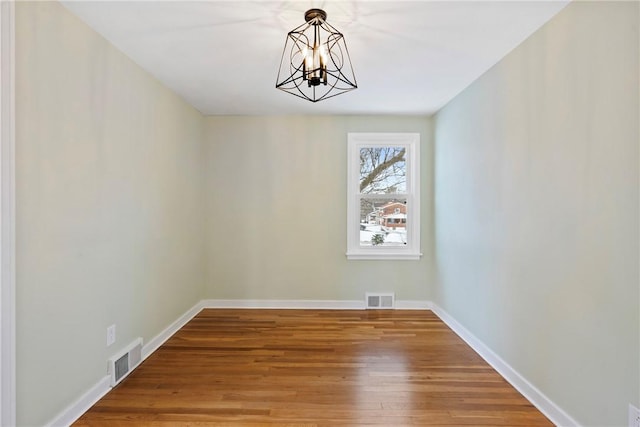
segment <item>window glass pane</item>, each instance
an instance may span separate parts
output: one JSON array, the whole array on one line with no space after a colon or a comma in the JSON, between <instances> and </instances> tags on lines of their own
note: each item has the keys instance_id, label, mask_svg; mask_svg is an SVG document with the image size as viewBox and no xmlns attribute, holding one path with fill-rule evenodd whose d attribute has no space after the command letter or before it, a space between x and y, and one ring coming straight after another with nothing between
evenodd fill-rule
<instances>
[{"instance_id":1,"label":"window glass pane","mask_svg":"<svg viewBox=\"0 0 640 427\"><path fill-rule=\"evenodd\" d=\"M360 203L360 246L405 246L407 242L407 209L406 198L389 199L362 197Z\"/></svg>"},{"instance_id":2,"label":"window glass pane","mask_svg":"<svg viewBox=\"0 0 640 427\"><path fill-rule=\"evenodd\" d=\"M406 193L406 149L403 147L365 147L360 149L360 170L359 189L361 194L383 194Z\"/></svg>"}]
</instances>

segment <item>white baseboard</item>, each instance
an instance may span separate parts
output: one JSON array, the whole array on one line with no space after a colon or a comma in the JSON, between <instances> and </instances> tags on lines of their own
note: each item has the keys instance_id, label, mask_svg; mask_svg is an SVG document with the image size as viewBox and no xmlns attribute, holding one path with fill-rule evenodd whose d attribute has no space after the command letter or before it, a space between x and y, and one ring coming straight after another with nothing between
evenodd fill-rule
<instances>
[{"instance_id":1,"label":"white baseboard","mask_svg":"<svg viewBox=\"0 0 640 427\"><path fill-rule=\"evenodd\" d=\"M204 300L201 300L185 313L161 332L144 345L142 349L142 361L143 361L156 350L181 328L198 314L204 307Z\"/></svg>"},{"instance_id":2,"label":"white baseboard","mask_svg":"<svg viewBox=\"0 0 640 427\"><path fill-rule=\"evenodd\" d=\"M422 300L395 300L395 308L402 310L430 310L432 306L431 301Z\"/></svg>"},{"instance_id":3,"label":"white baseboard","mask_svg":"<svg viewBox=\"0 0 640 427\"><path fill-rule=\"evenodd\" d=\"M111 390L110 383L110 377L107 375L91 388L81 397L61 412L50 422L45 427L67 427L77 420L81 416L100 399Z\"/></svg>"},{"instance_id":4,"label":"white baseboard","mask_svg":"<svg viewBox=\"0 0 640 427\"><path fill-rule=\"evenodd\" d=\"M207 300L202 300L203 308L232 308L255 309L316 309L339 310L361 310L365 309L365 302L360 300L242 300L212 299ZM429 310L431 306L431 301L403 300L395 300L395 309L412 310Z\"/></svg>"},{"instance_id":5,"label":"white baseboard","mask_svg":"<svg viewBox=\"0 0 640 427\"><path fill-rule=\"evenodd\" d=\"M356 310L360 310L365 308L364 300L271 300L236 300L211 299L207 300L203 300L204 308L233 308L256 309L333 309Z\"/></svg>"},{"instance_id":6,"label":"white baseboard","mask_svg":"<svg viewBox=\"0 0 640 427\"><path fill-rule=\"evenodd\" d=\"M579 427L580 425L570 416L521 375L501 358L444 310L433 302L430 309L461 338L471 347L490 365L517 390L557 426L566 427Z\"/></svg>"}]
</instances>

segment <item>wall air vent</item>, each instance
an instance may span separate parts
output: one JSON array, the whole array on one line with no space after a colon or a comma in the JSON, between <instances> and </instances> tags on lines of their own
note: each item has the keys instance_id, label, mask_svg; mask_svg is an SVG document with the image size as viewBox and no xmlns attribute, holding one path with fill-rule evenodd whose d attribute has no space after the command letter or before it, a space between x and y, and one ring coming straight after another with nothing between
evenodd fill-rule
<instances>
[{"instance_id":1,"label":"wall air vent","mask_svg":"<svg viewBox=\"0 0 640 427\"><path fill-rule=\"evenodd\" d=\"M366 309L394 309L395 300L394 293L366 293Z\"/></svg>"},{"instance_id":2,"label":"wall air vent","mask_svg":"<svg viewBox=\"0 0 640 427\"><path fill-rule=\"evenodd\" d=\"M123 380L127 375L141 363L142 359L142 346L143 342L142 338L137 338L136 340L119 353L108 360L108 373L111 379L111 386L113 387Z\"/></svg>"}]
</instances>

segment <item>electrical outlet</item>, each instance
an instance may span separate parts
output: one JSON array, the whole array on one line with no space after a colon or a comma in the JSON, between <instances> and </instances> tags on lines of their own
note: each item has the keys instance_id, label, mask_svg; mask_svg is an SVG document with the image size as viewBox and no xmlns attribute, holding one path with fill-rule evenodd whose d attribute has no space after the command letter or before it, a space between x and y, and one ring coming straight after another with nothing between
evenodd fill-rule
<instances>
[{"instance_id":1,"label":"electrical outlet","mask_svg":"<svg viewBox=\"0 0 640 427\"><path fill-rule=\"evenodd\" d=\"M106 342L107 346L109 346L113 344L116 340L116 326L115 324L110 326L107 329L107 335Z\"/></svg>"},{"instance_id":2,"label":"electrical outlet","mask_svg":"<svg viewBox=\"0 0 640 427\"><path fill-rule=\"evenodd\" d=\"M631 404L629 404L629 413L628 417L629 427L640 427L640 409L639 409L635 407Z\"/></svg>"}]
</instances>

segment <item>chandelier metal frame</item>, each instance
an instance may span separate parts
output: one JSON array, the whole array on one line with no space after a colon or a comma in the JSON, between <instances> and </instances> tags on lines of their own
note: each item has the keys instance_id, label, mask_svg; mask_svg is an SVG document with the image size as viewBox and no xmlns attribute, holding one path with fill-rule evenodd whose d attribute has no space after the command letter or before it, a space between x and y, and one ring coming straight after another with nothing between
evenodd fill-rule
<instances>
[{"instance_id":1,"label":"chandelier metal frame","mask_svg":"<svg viewBox=\"0 0 640 427\"><path fill-rule=\"evenodd\" d=\"M310 9L304 14L306 22L288 33L283 52L276 82L276 88L312 102L316 102L333 97L357 88L355 76L343 34L326 22L327 13L320 9Z\"/></svg>"}]
</instances>

